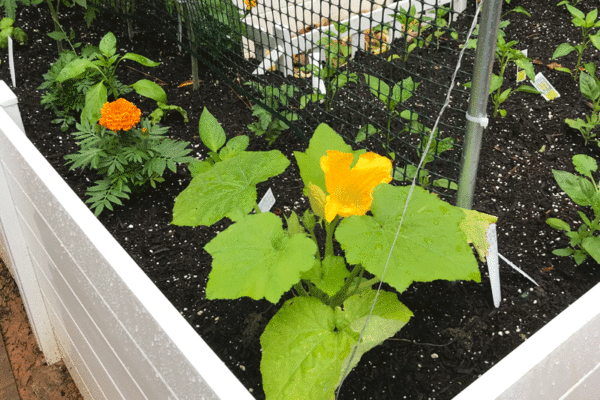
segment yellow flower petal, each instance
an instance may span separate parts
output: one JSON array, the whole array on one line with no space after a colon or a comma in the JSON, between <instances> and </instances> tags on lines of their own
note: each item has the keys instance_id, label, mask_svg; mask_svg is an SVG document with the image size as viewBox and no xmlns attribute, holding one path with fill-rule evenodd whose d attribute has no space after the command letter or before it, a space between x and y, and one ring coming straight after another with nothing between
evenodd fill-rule
<instances>
[{"instance_id":1,"label":"yellow flower petal","mask_svg":"<svg viewBox=\"0 0 600 400\"><path fill-rule=\"evenodd\" d=\"M326 196L322 189L318 186L311 183L309 185L309 191L308 195L311 206L313 213L321 218L325 218L324 209L326 202Z\"/></svg>"},{"instance_id":2,"label":"yellow flower petal","mask_svg":"<svg viewBox=\"0 0 600 400\"><path fill-rule=\"evenodd\" d=\"M392 179L391 175L392 165L391 160L371 152L362 154L354 167L350 169L353 159L352 153L344 153L335 151L328 151L326 156L322 157L320 161L321 167L325 174L326 187L329 194L326 198L325 211L326 220L331 223L337 214L345 218L352 215L365 215L370 208L373 200L372 195L373 189L381 183L389 183Z\"/></svg>"}]
</instances>

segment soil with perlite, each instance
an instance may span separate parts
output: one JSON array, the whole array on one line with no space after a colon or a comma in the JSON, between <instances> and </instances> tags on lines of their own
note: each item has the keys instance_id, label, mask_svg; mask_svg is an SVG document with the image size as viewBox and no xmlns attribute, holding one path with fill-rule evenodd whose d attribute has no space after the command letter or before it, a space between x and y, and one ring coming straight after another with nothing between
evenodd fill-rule
<instances>
[{"instance_id":1,"label":"soil with perlite","mask_svg":"<svg viewBox=\"0 0 600 400\"><path fill-rule=\"evenodd\" d=\"M553 256L551 250L567 245L565 236L544 223L548 217L557 217L577 226L580 222L576 207L560 189L552 177L552 169L573 171L571 160L574 154L586 154L598 159L599 151L596 143L585 145L579 133L567 126L563 120L589 114L591 109L572 77L549 67L553 61L572 68L576 60L573 55L552 61L552 53L560 43L580 41L580 30L572 25L568 11L545 0L513 0L506 10L520 5L532 14L530 18L513 12L504 17L512 22L506 30L508 40L519 40L518 48L528 50L538 72L543 72L562 97L550 102L537 95L516 92L503 106L508 116L494 118L485 130L473 209L497 216L499 252L529 274L540 286L536 286L505 264L501 264L502 302L498 309L493 305L487 270L482 264L482 282L449 282L415 283L399 297L416 315L397 335L364 355L341 389L340 399L450 399L600 281L600 268L591 260L577 267L572 259ZM260 373L260 334L279 306L246 298L233 301L208 301L203 294L212 260L202 247L229 224L223 221L208 229L171 226L173 200L190 181L189 173L183 167L157 189L134 195L122 208L101 214L100 220L182 314L257 399L263 398ZM131 42L120 19L102 16L87 29L78 10L70 9L61 14L61 23L75 29L79 41L96 44L108 30L116 34L121 54L129 50L163 63L157 68L119 67L120 80L129 84L146 77L164 85L170 103L183 107L191 117L188 124L173 114L166 119L172 137L192 142L195 156L203 158L207 155L197 135L198 121L204 106L220 121L228 135L250 134L252 151L269 149L264 140L253 136L246 126L253 121L247 100L203 68L198 92L180 84L191 78L189 56L180 54L169 40L143 26L136 26L137 34ZM82 199L94 175L88 171L69 171L62 157L78 149L72 138L50 122L54 117L40 106L40 92L35 89L42 83L42 76L57 57L55 43L45 35L53 29L49 11L44 6L19 8L17 22L30 36L29 45L16 47L17 95L27 135ZM305 140L288 132L280 137L273 145L293 161L284 174L258 187L260 197L270 186L276 195L276 210L288 215L292 209L300 213L308 206L291 152L307 149ZM586 62L592 61L600 66L600 52L592 48L583 56ZM2 55L1 79L10 83L6 53ZM132 95L127 97L140 105L146 116L153 106ZM582 1L577 7L590 12L594 1ZM472 57L465 58L463 69L472 70ZM507 79L516 72L510 67Z\"/></svg>"}]
</instances>

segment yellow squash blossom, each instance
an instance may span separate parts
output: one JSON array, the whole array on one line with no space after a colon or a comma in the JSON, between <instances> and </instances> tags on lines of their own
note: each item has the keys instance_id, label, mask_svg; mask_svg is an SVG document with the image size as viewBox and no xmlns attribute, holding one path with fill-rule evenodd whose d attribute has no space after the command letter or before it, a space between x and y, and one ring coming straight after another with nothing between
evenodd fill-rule
<instances>
[{"instance_id":1,"label":"yellow squash blossom","mask_svg":"<svg viewBox=\"0 0 600 400\"><path fill-rule=\"evenodd\" d=\"M353 215L365 215L370 208L373 200L372 193L374 188L381 183L389 183L392 178L391 174L392 166L391 160L371 152L361 154L357 163L352 169L353 154L330 150L320 161L321 168L325 174L326 189L329 194L326 198L325 209L326 221L331 222L338 215L345 217Z\"/></svg>"},{"instance_id":2,"label":"yellow squash blossom","mask_svg":"<svg viewBox=\"0 0 600 400\"><path fill-rule=\"evenodd\" d=\"M101 117L99 121L100 124L108 129L115 131L123 130L127 131L133 128L140 120L141 114L141 110L133 104L125 99L120 98L113 102L106 102L101 111Z\"/></svg>"},{"instance_id":3,"label":"yellow squash blossom","mask_svg":"<svg viewBox=\"0 0 600 400\"><path fill-rule=\"evenodd\" d=\"M257 6L257 0L244 0L244 2L248 11Z\"/></svg>"}]
</instances>

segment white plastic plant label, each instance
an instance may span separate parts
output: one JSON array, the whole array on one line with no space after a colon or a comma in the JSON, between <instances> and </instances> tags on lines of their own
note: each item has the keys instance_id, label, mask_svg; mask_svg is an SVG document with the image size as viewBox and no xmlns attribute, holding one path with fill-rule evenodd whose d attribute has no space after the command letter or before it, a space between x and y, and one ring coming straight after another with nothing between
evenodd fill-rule
<instances>
[{"instance_id":1,"label":"white plastic plant label","mask_svg":"<svg viewBox=\"0 0 600 400\"><path fill-rule=\"evenodd\" d=\"M15 88L16 86L16 79L14 66L13 49L13 42L12 38L9 36L7 37L8 41L9 65L10 73L13 87Z\"/></svg>"},{"instance_id":2,"label":"white plastic plant label","mask_svg":"<svg viewBox=\"0 0 600 400\"><path fill-rule=\"evenodd\" d=\"M496 224L490 224L486 234L489 245L488 250L488 254L486 258L487 262L494 305L497 309L499 307L501 300L501 289L499 273L499 264L497 242Z\"/></svg>"},{"instance_id":3,"label":"white plastic plant label","mask_svg":"<svg viewBox=\"0 0 600 400\"><path fill-rule=\"evenodd\" d=\"M259 203L258 206L262 213L263 212L268 212L272 207L275 203L275 198L271 188L269 188Z\"/></svg>"},{"instance_id":4,"label":"white plastic plant label","mask_svg":"<svg viewBox=\"0 0 600 400\"><path fill-rule=\"evenodd\" d=\"M526 72L517 65L517 75L516 82L522 82L526 80L527 78ZM520 51L524 54L523 55L527 57L528 53L528 51L527 49Z\"/></svg>"},{"instance_id":5,"label":"white plastic plant label","mask_svg":"<svg viewBox=\"0 0 600 400\"><path fill-rule=\"evenodd\" d=\"M541 92L542 96L548 101L553 100L561 96L560 95L544 75L540 71L535 77L535 81L530 81L536 89Z\"/></svg>"}]
</instances>

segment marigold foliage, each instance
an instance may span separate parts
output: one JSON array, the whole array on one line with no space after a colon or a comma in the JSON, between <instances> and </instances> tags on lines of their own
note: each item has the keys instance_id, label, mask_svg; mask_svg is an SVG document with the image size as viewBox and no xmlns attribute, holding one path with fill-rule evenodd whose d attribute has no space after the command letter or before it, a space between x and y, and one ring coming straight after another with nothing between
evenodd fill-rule
<instances>
[{"instance_id":1,"label":"marigold foliage","mask_svg":"<svg viewBox=\"0 0 600 400\"><path fill-rule=\"evenodd\" d=\"M360 155L359 159L355 166L350 168L354 158L352 153L345 153L335 150L328 150L326 156L321 157L320 164L325 174L326 189L329 194L326 198L325 211L326 221L331 222L338 215L345 217L353 215L365 215L370 208L373 200L372 193L374 188L381 183L389 183L392 178L391 174L392 166L391 160L371 152Z\"/></svg>"},{"instance_id":2,"label":"marigold foliage","mask_svg":"<svg viewBox=\"0 0 600 400\"><path fill-rule=\"evenodd\" d=\"M133 128L140 120L142 111L130 102L122 98L120 98L113 102L106 102L102 108L99 123L101 125L108 129L115 131L115 132L120 130L127 131Z\"/></svg>"}]
</instances>

